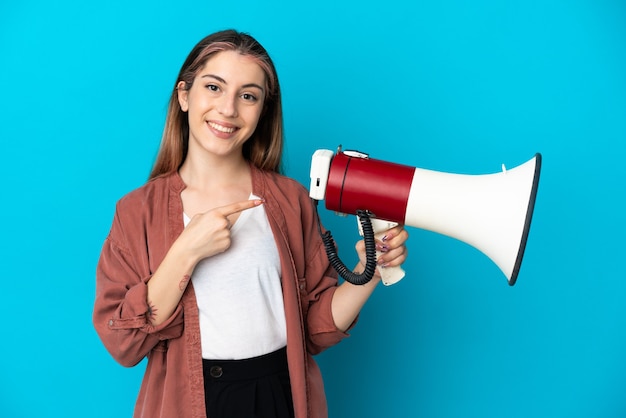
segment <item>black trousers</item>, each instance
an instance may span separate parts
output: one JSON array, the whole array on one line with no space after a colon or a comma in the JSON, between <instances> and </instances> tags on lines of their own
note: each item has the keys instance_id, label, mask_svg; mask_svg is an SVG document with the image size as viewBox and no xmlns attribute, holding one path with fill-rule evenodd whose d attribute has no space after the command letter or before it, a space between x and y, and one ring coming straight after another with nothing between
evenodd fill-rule
<instances>
[{"instance_id":1,"label":"black trousers","mask_svg":"<svg viewBox=\"0 0 626 418\"><path fill-rule=\"evenodd\" d=\"M208 418L294 418L294 413L286 354L286 349L284 348L275 352L258 357L241 360L209 360L203 359L203 365L206 411Z\"/></svg>"}]
</instances>

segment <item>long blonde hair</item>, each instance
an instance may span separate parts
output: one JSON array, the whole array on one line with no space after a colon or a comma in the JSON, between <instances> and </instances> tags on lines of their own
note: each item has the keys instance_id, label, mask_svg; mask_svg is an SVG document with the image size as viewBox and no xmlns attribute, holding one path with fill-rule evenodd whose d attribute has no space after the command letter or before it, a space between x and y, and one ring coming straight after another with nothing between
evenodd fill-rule
<instances>
[{"instance_id":1,"label":"long blonde hair","mask_svg":"<svg viewBox=\"0 0 626 418\"><path fill-rule=\"evenodd\" d=\"M177 87L180 81L184 81L187 89L191 87L196 76L211 56L222 51L236 51L243 55L252 57L263 70L266 76L267 92L264 99L263 110L255 132L245 143L243 149L244 158L260 169L277 172L281 171L283 140L283 123L280 87L275 67L269 55L262 45L250 35L232 30L225 30L210 35L201 40L192 50L182 66L171 94L160 148L151 172L149 179L169 174L178 170L186 158L189 138L189 127L187 114L180 109Z\"/></svg>"}]
</instances>

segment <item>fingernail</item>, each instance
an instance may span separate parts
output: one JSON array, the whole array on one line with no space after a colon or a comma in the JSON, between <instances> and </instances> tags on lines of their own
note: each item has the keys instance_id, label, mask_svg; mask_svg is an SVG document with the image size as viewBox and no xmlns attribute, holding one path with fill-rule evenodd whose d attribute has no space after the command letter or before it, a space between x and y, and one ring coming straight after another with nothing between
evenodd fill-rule
<instances>
[{"instance_id":1,"label":"fingernail","mask_svg":"<svg viewBox=\"0 0 626 418\"><path fill-rule=\"evenodd\" d=\"M382 239L383 242L387 241L391 239L395 236L393 233L389 232L390 233L385 234Z\"/></svg>"}]
</instances>

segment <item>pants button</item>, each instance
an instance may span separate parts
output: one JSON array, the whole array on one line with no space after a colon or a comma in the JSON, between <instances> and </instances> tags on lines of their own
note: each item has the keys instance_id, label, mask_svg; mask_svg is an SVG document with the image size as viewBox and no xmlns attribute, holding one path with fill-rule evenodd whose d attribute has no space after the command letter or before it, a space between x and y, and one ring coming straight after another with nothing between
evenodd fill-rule
<instances>
[{"instance_id":1,"label":"pants button","mask_svg":"<svg viewBox=\"0 0 626 418\"><path fill-rule=\"evenodd\" d=\"M221 377L223 373L223 371L222 367L218 366L212 366L209 372L212 377L217 378Z\"/></svg>"}]
</instances>

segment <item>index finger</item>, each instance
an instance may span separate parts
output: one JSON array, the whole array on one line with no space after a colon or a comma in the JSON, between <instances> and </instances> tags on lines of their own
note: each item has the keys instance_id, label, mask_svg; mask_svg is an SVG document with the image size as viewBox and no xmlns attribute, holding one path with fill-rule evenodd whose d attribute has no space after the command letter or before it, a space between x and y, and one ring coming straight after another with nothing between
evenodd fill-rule
<instances>
[{"instance_id":1,"label":"index finger","mask_svg":"<svg viewBox=\"0 0 626 418\"><path fill-rule=\"evenodd\" d=\"M385 235L382 239L383 242L390 244L393 246L399 246L403 244L407 241L408 237L408 233L402 224L390 229L390 230L386 231Z\"/></svg>"},{"instance_id":2,"label":"index finger","mask_svg":"<svg viewBox=\"0 0 626 418\"><path fill-rule=\"evenodd\" d=\"M234 203L217 208L215 209L225 216L227 216L261 205L264 201L261 199L253 199L251 200L240 201Z\"/></svg>"}]
</instances>

